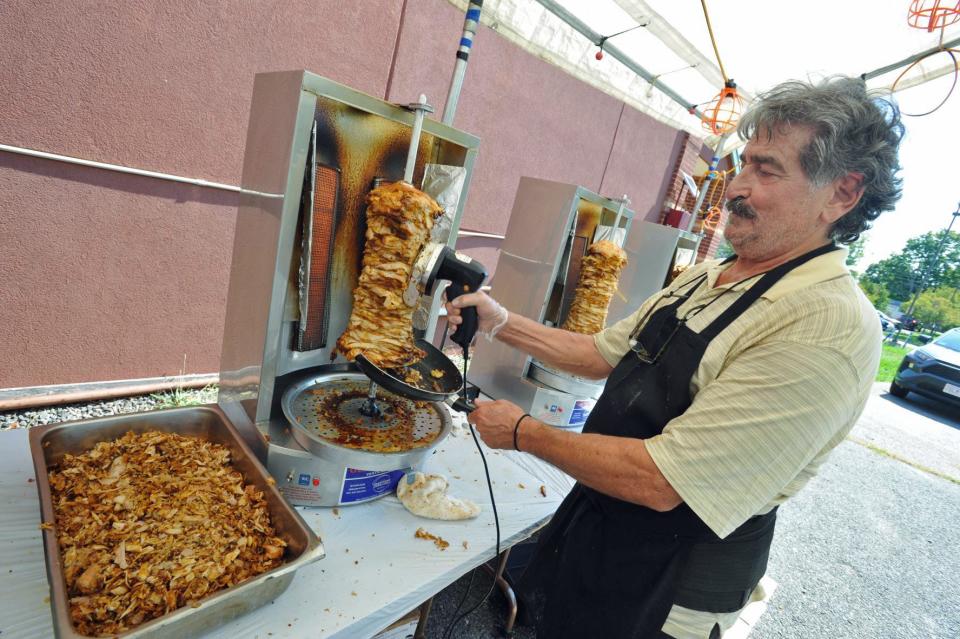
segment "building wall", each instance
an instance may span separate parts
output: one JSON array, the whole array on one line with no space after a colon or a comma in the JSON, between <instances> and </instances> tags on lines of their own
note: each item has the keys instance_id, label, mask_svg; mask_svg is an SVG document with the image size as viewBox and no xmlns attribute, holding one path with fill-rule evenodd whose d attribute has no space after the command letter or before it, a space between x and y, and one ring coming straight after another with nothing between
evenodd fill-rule
<instances>
[{"instance_id":1,"label":"building wall","mask_svg":"<svg viewBox=\"0 0 960 639\"><path fill-rule=\"evenodd\" d=\"M300 0L271 4L229 0L152 2L148 0L80 1L6 0L0 30L0 143L231 184L239 184L253 75L260 71L305 68L384 99L409 103L421 92L442 112L463 16L445 0L364 0L347 8L336 0ZM236 205L233 193L18 156L0 151L0 388L217 371ZM612 197L627 193L641 216L656 220L677 153L680 134L529 55L483 26L476 41L454 125L482 137L481 148L462 226L466 229L503 234L519 178L526 175L579 184ZM461 246L495 269L498 242L487 239L464 240Z\"/></svg>"}]
</instances>

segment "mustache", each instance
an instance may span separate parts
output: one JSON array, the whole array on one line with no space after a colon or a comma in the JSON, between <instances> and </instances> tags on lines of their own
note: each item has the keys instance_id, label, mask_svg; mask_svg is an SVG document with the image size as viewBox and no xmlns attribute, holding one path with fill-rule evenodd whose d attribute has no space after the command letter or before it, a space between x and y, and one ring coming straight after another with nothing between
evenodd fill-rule
<instances>
[{"instance_id":1,"label":"mustache","mask_svg":"<svg viewBox=\"0 0 960 639\"><path fill-rule=\"evenodd\" d=\"M757 215L754 209L747 204L743 196L739 196L726 202L725 207L730 213L739 217L747 219L756 219Z\"/></svg>"}]
</instances>

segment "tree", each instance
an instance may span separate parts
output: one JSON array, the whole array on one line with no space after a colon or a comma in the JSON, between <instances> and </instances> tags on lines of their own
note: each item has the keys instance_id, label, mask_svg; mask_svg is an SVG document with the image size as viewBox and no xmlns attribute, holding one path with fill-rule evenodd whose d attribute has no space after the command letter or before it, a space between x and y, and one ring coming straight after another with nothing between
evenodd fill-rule
<instances>
[{"instance_id":1,"label":"tree","mask_svg":"<svg viewBox=\"0 0 960 639\"><path fill-rule=\"evenodd\" d=\"M859 285L867 297L876 309L885 312L890 299L890 295L886 288L881 284L861 279Z\"/></svg>"},{"instance_id":2,"label":"tree","mask_svg":"<svg viewBox=\"0 0 960 639\"><path fill-rule=\"evenodd\" d=\"M732 247L728 241L724 239L718 247L714 256L715 258L720 259L725 259L734 255L735 253Z\"/></svg>"},{"instance_id":3,"label":"tree","mask_svg":"<svg viewBox=\"0 0 960 639\"><path fill-rule=\"evenodd\" d=\"M883 285L887 288L892 298L903 301L910 299L922 285L924 290L943 286L960 287L960 234L952 230L944 243L942 253L937 256L937 250L943 237L944 231L933 231L907 240L904 250L868 267L862 278Z\"/></svg>"},{"instance_id":4,"label":"tree","mask_svg":"<svg viewBox=\"0 0 960 639\"><path fill-rule=\"evenodd\" d=\"M955 287L940 287L935 289L929 289L920 294L915 304L913 314L926 327L939 330L943 330L960 325L960 298Z\"/></svg>"},{"instance_id":5,"label":"tree","mask_svg":"<svg viewBox=\"0 0 960 639\"><path fill-rule=\"evenodd\" d=\"M846 260L846 265L852 267L863 257L866 239L866 235L861 235L858 240L848 245L848 256Z\"/></svg>"}]
</instances>

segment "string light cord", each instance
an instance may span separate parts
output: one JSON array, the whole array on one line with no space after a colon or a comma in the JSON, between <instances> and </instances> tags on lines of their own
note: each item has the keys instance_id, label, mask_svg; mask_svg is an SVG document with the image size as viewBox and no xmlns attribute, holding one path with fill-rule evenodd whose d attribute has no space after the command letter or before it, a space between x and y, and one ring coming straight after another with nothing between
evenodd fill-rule
<instances>
[{"instance_id":1,"label":"string light cord","mask_svg":"<svg viewBox=\"0 0 960 639\"><path fill-rule=\"evenodd\" d=\"M710 38L721 74L724 80L725 84L730 81L724 69L721 59L709 16L705 0L701 0L704 15Z\"/></svg>"},{"instance_id":2,"label":"string light cord","mask_svg":"<svg viewBox=\"0 0 960 639\"><path fill-rule=\"evenodd\" d=\"M649 21L648 23L639 24L633 27L605 36L601 37L597 44L601 49L606 41L612 38L634 30L639 28L643 28L649 25Z\"/></svg>"},{"instance_id":3,"label":"string light cord","mask_svg":"<svg viewBox=\"0 0 960 639\"><path fill-rule=\"evenodd\" d=\"M602 60L604 56L603 51L606 41L612 38L634 30L640 28L646 28L650 23L646 22L610 35L600 37L600 39L595 44L600 48L595 57L598 60Z\"/></svg>"}]
</instances>

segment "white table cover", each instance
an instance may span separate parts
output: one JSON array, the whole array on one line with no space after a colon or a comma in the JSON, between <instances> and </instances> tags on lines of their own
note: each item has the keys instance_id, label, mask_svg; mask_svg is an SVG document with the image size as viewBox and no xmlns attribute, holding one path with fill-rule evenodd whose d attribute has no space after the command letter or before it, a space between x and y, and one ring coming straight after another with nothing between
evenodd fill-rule
<instances>
[{"instance_id":1,"label":"white table cover","mask_svg":"<svg viewBox=\"0 0 960 639\"><path fill-rule=\"evenodd\" d=\"M298 571L288 590L271 603L205 635L209 638L324 637L369 638L495 554L495 533L492 512L480 457L460 415L454 413L455 429L428 460L422 470L447 476L451 494L480 503L483 512L474 520L451 522L420 519L407 512L393 495L369 503L341 508L302 508L301 515L323 540L327 557ZM44 554L41 541L39 504L26 429L0 431L0 637L48 639L53 636ZM524 540L548 520L572 485L570 478L557 469L525 454L484 449L496 496L501 528L501 550ZM421 527L451 543L443 552L430 541L415 538L414 532Z\"/></svg>"}]
</instances>

